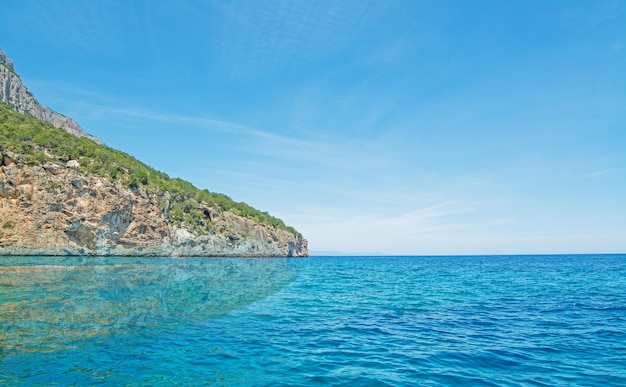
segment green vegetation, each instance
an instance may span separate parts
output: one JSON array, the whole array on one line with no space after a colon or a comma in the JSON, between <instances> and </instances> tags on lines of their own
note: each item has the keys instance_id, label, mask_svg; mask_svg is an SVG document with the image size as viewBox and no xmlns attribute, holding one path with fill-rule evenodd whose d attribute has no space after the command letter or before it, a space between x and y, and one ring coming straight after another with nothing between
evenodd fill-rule
<instances>
[{"instance_id":1,"label":"green vegetation","mask_svg":"<svg viewBox=\"0 0 626 387\"><path fill-rule=\"evenodd\" d=\"M283 221L251 207L246 203L234 201L226 195L198 189L191 184L178 178L173 178L146 165L128 154L94 142L88 139L74 136L41 120L14 112L4 104L0 103L0 150L10 151L24 156L28 164L37 165L57 159L62 161L79 160L81 173L101 175L135 190L143 190L156 198L161 207L168 215L169 221L183 223L201 233L211 232L212 226L205 213L203 207L210 207L217 211L230 211L258 222L288 231L297 236L301 236L294 228L286 226ZM45 152L55 157L50 158Z\"/></svg>"}]
</instances>

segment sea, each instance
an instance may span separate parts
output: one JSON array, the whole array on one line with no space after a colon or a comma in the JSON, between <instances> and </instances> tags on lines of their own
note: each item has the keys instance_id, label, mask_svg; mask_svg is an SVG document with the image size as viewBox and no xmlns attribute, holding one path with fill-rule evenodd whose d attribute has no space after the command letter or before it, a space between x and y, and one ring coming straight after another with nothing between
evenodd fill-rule
<instances>
[{"instance_id":1,"label":"sea","mask_svg":"<svg viewBox=\"0 0 626 387\"><path fill-rule=\"evenodd\" d=\"M440 256L432 257L321 257L278 259L43 257L0 257L0 386L610 386L626 386L626 254L607 255Z\"/></svg>"}]
</instances>

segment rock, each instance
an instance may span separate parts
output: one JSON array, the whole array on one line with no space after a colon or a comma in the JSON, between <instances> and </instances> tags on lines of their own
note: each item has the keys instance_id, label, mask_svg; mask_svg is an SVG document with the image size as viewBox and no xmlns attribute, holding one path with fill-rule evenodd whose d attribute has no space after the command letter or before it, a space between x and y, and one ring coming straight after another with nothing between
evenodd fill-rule
<instances>
[{"instance_id":1,"label":"rock","mask_svg":"<svg viewBox=\"0 0 626 387\"><path fill-rule=\"evenodd\" d=\"M57 164L56 164L49 162L45 162L42 167L47 171L55 175L61 173L62 169L62 167Z\"/></svg>"},{"instance_id":2,"label":"rock","mask_svg":"<svg viewBox=\"0 0 626 387\"><path fill-rule=\"evenodd\" d=\"M0 166L7 166L15 163L15 156L12 152L8 151L5 151L4 154L0 153Z\"/></svg>"},{"instance_id":3,"label":"rock","mask_svg":"<svg viewBox=\"0 0 626 387\"><path fill-rule=\"evenodd\" d=\"M175 231L174 235L178 244L183 244L188 242L194 239L194 235L187 230L182 228L180 228Z\"/></svg>"},{"instance_id":4,"label":"rock","mask_svg":"<svg viewBox=\"0 0 626 387\"><path fill-rule=\"evenodd\" d=\"M78 161L74 160L69 160L68 162L67 160L66 166L69 168L77 169L80 168L80 165Z\"/></svg>"},{"instance_id":5,"label":"rock","mask_svg":"<svg viewBox=\"0 0 626 387\"><path fill-rule=\"evenodd\" d=\"M77 222L70 222L69 227L65 231L66 235L68 236L69 240L73 242L79 246L87 248L93 251L96 247L95 242L95 236L91 228L84 224Z\"/></svg>"},{"instance_id":6,"label":"rock","mask_svg":"<svg viewBox=\"0 0 626 387\"><path fill-rule=\"evenodd\" d=\"M12 61L8 58L7 58L5 53L1 50L0 51L0 63L3 63L8 69L12 71L14 70L14 66Z\"/></svg>"},{"instance_id":7,"label":"rock","mask_svg":"<svg viewBox=\"0 0 626 387\"><path fill-rule=\"evenodd\" d=\"M100 139L87 133L74 121L70 118L60 114L54 111L48 107L40 104L30 91L24 86L20 77L14 70L13 62L8 58L4 52L0 49L0 100L14 110L20 113L29 115L49 122L56 127L64 130L79 137L86 137L100 144L103 142Z\"/></svg>"},{"instance_id":8,"label":"rock","mask_svg":"<svg viewBox=\"0 0 626 387\"><path fill-rule=\"evenodd\" d=\"M14 163L0 168L0 220L21 226L3 229L0 241L0 255L87 255L110 256L181 256L264 257L308 256L307 241L284 230L258 223L228 211L217 211L204 203L201 208L206 218L214 227L212 232L200 234L179 224L172 224L164 214L165 208L159 207L158 203L167 203L169 197L167 193L147 193L141 189L133 190L98 175L84 175L72 168L64 168L48 161L43 168L22 163Z\"/></svg>"},{"instance_id":9,"label":"rock","mask_svg":"<svg viewBox=\"0 0 626 387\"><path fill-rule=\"evenodd\" d=\"M19 170L16 164L12 162L12 163L8 164L4 164L6 165L5 170L6 179L7 183L8 183L14 186L17 186L20 180L19 177ZM7 157L6 155L5 158Z\"/></svg>"}]
</instances>

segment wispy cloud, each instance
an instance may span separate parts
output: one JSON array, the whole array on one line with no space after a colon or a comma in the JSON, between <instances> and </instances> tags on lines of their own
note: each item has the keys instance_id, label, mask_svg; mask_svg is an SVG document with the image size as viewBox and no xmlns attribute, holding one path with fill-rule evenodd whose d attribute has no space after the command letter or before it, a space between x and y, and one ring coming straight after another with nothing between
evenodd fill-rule
<instances>
[{"instance_id":1,"label":"wispy cloud","mask_svg":"<svg viewBox=\"0 0 626 387\"><path fill-rule=\"evenodd\" d=\"M290 62L310 59L312 55L323 57L344 47L358 37L361 28L381 11L380 4L365 2L308 2L276 1L268 3L245 2L233 3L218 2L213 4L213 9L219 12L220 17L215 19L217 25L215 39L223 65L230 73L239 78L248 79L283 68Z\"/></svg>"},{"instance_id":2,"label":"wispy cloud","mask_svg":"<svg viewBox=\"0 0 626 387\"><path fill-rule=\"evenodd\" d=\"M595 171L585 174L581 177L586 178L592 178L610 174L617 171L617 169L613 168L609 169L607 169Z\"/></svg>"},{"instance_id":3,"label":"wispy cloud","mask_svg":"<svg viewBox=\"0 0 626 387\"><path fill-rule=\"evenodd\" d=\"M175 124L200 126L204 128L211 128L226 132L251 134L253 132L239 125L224 121L208 118L165 113L157 112L149 108L137 107L119 107L100 105L86 104L82 104L85 111L95 115L111 115L120 118L128 118L141 120L146 122L155 121L160 121Z\"/></svg>"},{"instance_id":4,"label":"wispy cloud","mask_svg":"<svg viewBox=\"0 0 626 387\"><path fill-rule=\"evenodd\" d=\"M80 110L83 115L114 117L119 121L136 121L144 126L149 122L169 123L176 127L190 127L222 135L233 136L237 139L237 150L252 155L261 156L265 159L277 159L310 166L316 165L339 170L364 171L368 168L384 168L389 162L388 155L381 151L376 151L367 147L376 146L376 141L357 140L339 134L325 137L316 132L306 133L299 137L282 135L268 130L263 130L234 122L223 120L216 118L155 111L149 108L140 107L92 104L81 102L76 102L76 110Z\"/></svg>"},{"instance_id":5,"label":"wispy cloud","mask_svg":"<svg viewBox=\"0 0 626 387\"><path fill-rule=\"evenodd\" d=\"M287 218L298 224L306 225L304 231L309 239L318 243L314 248L320 250L336 249L348 252L352 251L367 252L386 251L392 253L418 248L419 242L434 235L446 234L461 230L466 227L457 217L473 212L473 207L465 203L455 202L441 202L436 204L393 216L379 213L356 212L352 209L319 208L311 212L292 214L284 214Z\"/></svg>"},{"instance_id":6,"label":"wispy cloud","mask_svg":"<svg viewBox=\"0 0 626 387\"><path fill-rule=\"evenodd\" d=\"M27 12L20 11L20 21L24 26L20 33L24 33L39 41L48 41L48 43L56 46L69 47L90 52L108 53L119 48L120 36L121 31L118 27L118 19L119 11L118 6L112 3L106 3L90 1L71 2L63 1L48 2L45 7L35 2L30 4Z\"/></svg>"},{"instance_id":7,"label":"wispy cloud","mask_svg":"<svg viewBox=\"0 0 626 387\"><path fill-rule=\"evenodd\" d=\"M475 206L458 203L441 203L440 205L395 216L356 215L345 212L335 212L319 209L319 213L306 216L299 214L280 214L300 225L304 225L300 229L309 238L311 251L341 251L348 254L374 254L378 253L403 255L458 254L504 254L527 253L547 254L580 253L612 253L624 251L626 244L622 231L616 229L582 233L562 230L552 230L548 232L532 232L527 228L520 230L513 226L516 222L511 218L471 218Z\"/></svg>"}]
</instances>

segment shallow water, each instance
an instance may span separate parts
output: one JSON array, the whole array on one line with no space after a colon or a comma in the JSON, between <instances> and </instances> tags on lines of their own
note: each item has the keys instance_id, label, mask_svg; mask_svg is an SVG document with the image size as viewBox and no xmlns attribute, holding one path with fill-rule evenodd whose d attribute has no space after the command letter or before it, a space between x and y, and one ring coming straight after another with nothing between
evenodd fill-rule
<instances>
[{"instance_id":1,"label":"shallow water","mask_svg":"<svg viewBox=\"0 0 626 387\"><path fill-rule=\"evenodd\" d=\"M0 385L171 385L194 386L306 385L395 386L479 385L490 386L593 385L626 386L626 255L578 255L562 256L438 257L314 257L306 259L187 259L0 257Z\"/></svg>"}]
</instances>

